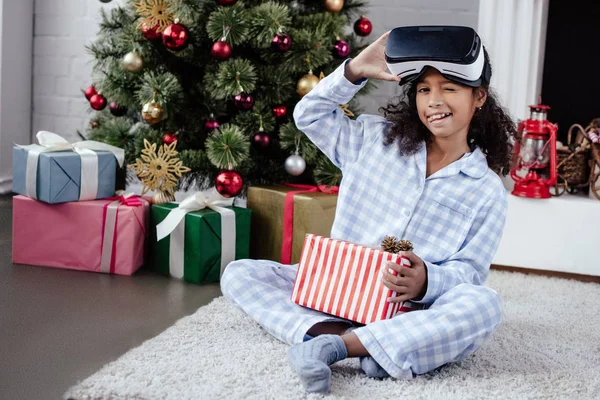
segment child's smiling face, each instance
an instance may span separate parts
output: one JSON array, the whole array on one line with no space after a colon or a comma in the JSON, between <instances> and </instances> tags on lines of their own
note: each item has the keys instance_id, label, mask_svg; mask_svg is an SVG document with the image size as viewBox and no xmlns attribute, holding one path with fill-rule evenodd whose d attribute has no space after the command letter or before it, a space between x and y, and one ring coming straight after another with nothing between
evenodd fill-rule
<instances>
[{"instance_id":1,"label":"child's smiling face","mask_svg":"<svg viewBox=\"0 0 600 400\"><path fill-rule=\"evenodd\" d=\"M445 78L434 68L429 68L420 78L416 88L416 103L420 120L436 138L444 138L457 135L466 139L471 120L477 108L482 107L487 97L485 90L481 89L476 89L453 82Z\"/></svg>"}]
</instances>

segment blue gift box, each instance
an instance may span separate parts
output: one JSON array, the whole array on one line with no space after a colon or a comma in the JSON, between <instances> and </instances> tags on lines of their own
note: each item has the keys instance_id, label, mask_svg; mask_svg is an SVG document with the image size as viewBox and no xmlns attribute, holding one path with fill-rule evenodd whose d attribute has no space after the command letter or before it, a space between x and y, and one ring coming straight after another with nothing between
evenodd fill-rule
<instances>
[{"instance_id":1,"label":"blue gift box","mask_svg":"<svg viewBox=\"0 0 600 400\"><path fill-rule=\"evenodd\" d=\"M81 158L78 153L71 151L58 151L56 152L42 152L39 156L37 170L37 199L47 203L60 203L78 201L80 194L81 172ZM114 196L116 183L117 161L113 153L106 151L96 151L98 160L98 186L96 199L106 198ZM14 146L13 151L13 192L27 196L26 187L26 177L28 150L20 147Z\"/></svg>"}]
</instances>

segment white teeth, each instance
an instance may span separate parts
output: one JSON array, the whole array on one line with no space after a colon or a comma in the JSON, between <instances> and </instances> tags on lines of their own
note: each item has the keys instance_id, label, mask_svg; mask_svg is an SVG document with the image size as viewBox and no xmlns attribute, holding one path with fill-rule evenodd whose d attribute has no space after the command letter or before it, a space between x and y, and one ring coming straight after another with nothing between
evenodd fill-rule
<instances>
[{"instance_id":1,"label":"white teeth","mask_svg":"<svg viewBox=\"0 0 600 400\"><path fill-rule=\"evenodd\" d=\"M446 117L452 114L450 113L441 113L443 114L438 114L432 115L428 117L428 121L433 121L441 119Z\"/></svg>"}]
</instances>

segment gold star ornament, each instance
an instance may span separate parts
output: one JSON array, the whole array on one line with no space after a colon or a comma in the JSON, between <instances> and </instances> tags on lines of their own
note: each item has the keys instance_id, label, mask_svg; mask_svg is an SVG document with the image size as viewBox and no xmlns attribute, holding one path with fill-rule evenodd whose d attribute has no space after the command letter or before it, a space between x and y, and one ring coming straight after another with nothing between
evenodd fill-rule
<instances>
[{"instance_id":1,"label":"gold star ornament","mask_svg":"<svg viewBox=\"0 0 600 400\"><path fill-rule=\"evenodd\" d=\"M177 141L167 145L161 145L157 152L157 143L150 144L148 140L144 139L144 148L140 157L136 159L135 164L128 165L128 168L133 169L144 186L142 195L150 191L160 191L158 198L155 195L155 200L168 199L174 199L174 190L179 179L185 173L191 170L187 167L183 166L183 162L177 157L178 153L175 149Z\"/></svg>"}]
</instances>

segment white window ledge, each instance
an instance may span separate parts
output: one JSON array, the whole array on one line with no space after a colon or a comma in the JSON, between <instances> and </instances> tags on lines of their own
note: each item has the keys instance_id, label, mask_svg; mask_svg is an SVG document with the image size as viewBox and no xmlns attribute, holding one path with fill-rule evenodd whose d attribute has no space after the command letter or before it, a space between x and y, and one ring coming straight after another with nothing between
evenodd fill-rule
<instances>
[{"instance_id":1,"label":"white window ledge","mask_svg":"<svg viewBox=\"0 0 600 400\"><path fill-rule=\"evenodd\" d=\"M506 224L501 242L492 264L496 265L597 276L600 276L600 200L578 195L565 194L549 199L528 199L509 195L509 204Z\"/></svg>"}]
</instances>

